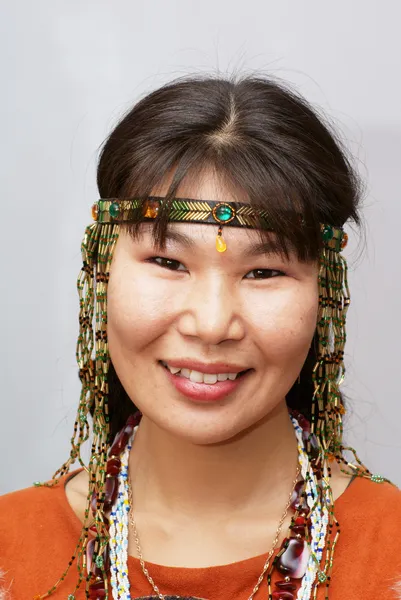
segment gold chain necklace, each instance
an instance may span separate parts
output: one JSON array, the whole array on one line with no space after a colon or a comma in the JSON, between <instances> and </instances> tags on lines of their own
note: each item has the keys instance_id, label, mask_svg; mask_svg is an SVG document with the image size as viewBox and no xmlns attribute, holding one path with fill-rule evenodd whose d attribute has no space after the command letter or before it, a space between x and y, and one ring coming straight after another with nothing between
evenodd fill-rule
<instances>
[{"instance_id":1,"label":"gold chain necklace","mask_svg":"<svg viewBox=\"0 0 401 600\"><path fill-rule=\"evenodd\" d=\"M165 596L160 591L158 587L149 573L144 561L136 524L133 514L133 498L131 482L129 476L127 482L130 507L129 513L130 523L132 526L138 554L139 559L142 570L157 596L161 600L166 600ZM289 498L282 516L280 520L279 525L276 531L276 536L266 560L262 571L252 592L248 599L248 600L252 600L257 592L269 567L270 561L276 547L283 524L288 512L291 503L292 497L300 472L300 468L298 467Z\"/></svg>"}]
</instances>

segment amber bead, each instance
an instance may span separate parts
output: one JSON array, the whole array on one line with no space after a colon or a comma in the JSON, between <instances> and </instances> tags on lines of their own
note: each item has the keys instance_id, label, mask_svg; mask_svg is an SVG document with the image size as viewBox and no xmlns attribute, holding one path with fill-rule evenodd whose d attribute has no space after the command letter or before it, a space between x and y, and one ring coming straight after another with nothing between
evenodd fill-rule
<instances>
[{"instance_id":1,"label":"amber bead","mask_svg":"<svg viewBox=\"0 0 401 600\"><path fill-rule=\"evenodd\" d=\"M93 491L91 500L91 504L90 504L93 514L95 514L97 509L97 495L95 491Z\"/></svg>"},{"instance_id":2,"label":"amber bead","mask_svg":"<svg viewBox=\"0 0 401 600\"><path fill-rule=\"evenodd\" d=\"M222 253L226 251L227 250L227 246L225 241L220 232L216 237L216 248L218 252Z\"/></svg>"},{"instance_id":3,"label":"amber bead","mask_svg":"<svg viewBox=\"0 0 401 600\"><path fill-rule=\"evenodd\" d=\"M305 501L304 501L302 496L301 495L303 491L305 483L304 480L301 480L296 483L291 498L291 502L290 506L293 510L297 510L296 508L300 503L305 504Z\"/></svg>"},{"instance_id":4,"label":"amber bead","mask_svg":"<svg viewBox=\"0 0 401 600\"><path fill-rule=\"evenodd\" d=\"M142 415L140 411L136 411L136 412L132 414L128 417L127 424L128 425L130 425L134 427L138 425L139 425L140 421L141 421Z\"/></svg>"},{"instance_id":5,"label":"amber bead","mask_svg":"<svg viewBox=\"0 0 401 600\"><path fill-rule=\"evenodd\" d=\"M121 462L119 458L112 458L107 461L106 474L116 476L119 474L121 466Z\"/></svg>"},{"instance_id":6,"label":"amber bead","mask_svg":"<svg viewBox=\"0 0 401 600\"><path fill-rule=\"evenodd\" d=\"M122 453L125 448L130 437L130 436L126 431L125 433L125 428L119 432L116 437L110 449L110 456L118 456Z\"/></svg>"},{"instance_id":7,"label":"amber bead","mask_svg":"<svg viewBox=\"0 0 401 600\"><path fill-rule=\"evenodd\" d=\"M97 530L95 525L91 525L93 526L89 527L89 530L88 530L93 536L97 536Z\"/></svg>"},{"instance_id":8,"label":"amber bead","mask_svg":"<svg viewBox=\"0 0 401 600\"><path fill-rule=\"evenodd\" d=\"M296 585L294 582L290 581L280 580L281 581L277 581L275 585L279 588L284 590L291 591L295 591L297 586Z\"/></svg>"},{"instance_id":9,"label":"amber bead","mask_svg":"<svg viewBox=\"0 0 401 600\"><path fill-rule=\"evenodd\" d=\"M94 203L92 206L91 211L92 217L94 221L97 221L99 217L99 208L98 203Z\"/></svg>"},{"instance_id":10,"label":"amber bead","mask_svg":"<svg viewBox=\"0 0 401 600\"><path fill-rule=\"evenodd\" d=\"M272 593L272 596L273 600L294 600L295 597L293 593L289 591L283 590L277 590Z\"/></svg>"},{"instance_id":11,"label":"amber bead","mask_svg":"<svg viewBox=\"0 0 401 600\"><path fill-rule=\"evenodd\" d=\"M118 491L118 484L116 476L107 476L105 484L105 494L104 507L107 511L111 508L116 498Z\"/></svg>"},{"instance_id":12,"label":"amber bead","mask_svg":"<svg viewBox=\"0 0 401 600\"><path fill-rule=\"evenodd\" d=\"M101 580L90 584L89 589L89 599L92 600L100 600L106 597L106 591L105 589L103 580Z\"/></svg>"},{"instance_id":13,"label":"amber bead","mask_svg":"<svg viewBox=\"0 0 401 600\"><path fill-rule=\"evenodd\" d=\"M287 540L288 544L287 547L277 560L277 569L282 573L286 575L297 579L301 578L305 574L310 552L309 548L305 540L300 540L295 538L291 538Z\"/></svg>"},{"instance_id":14,"label":"amber bead","mask_svg":"<svg viewBox=\"0 0 401 600\"><path fill-rule=\"evenodd\" d=\"M86 568L88 573L90 573L92 569L93 556L94 552L94 548L96 543L96 539L92 539L87 542L86 549Z\"/></svg>"},{"instance_id":15,"label":"amber bead","mask_svg":"<svg viewBox=\"0 0 401 600\"><path fill-rule=\"evenodd\" d=\"M295 534L304 536L305 534L305 527L301 526L299 526L295 525L291 527L292 532Z\"/></svg>"},{"instance_id":16,"label":"amber bead","mask_svg":"<svg viewBox=\"0 0 401 600\"><path fill-rule=\"evenodd\" d=\"M144 203L143 208L143 216L146 218L156 218L157 214L158 214L159 208L160 205L158 201L150 200L149 200Z\"/></svg>"},{"instance_id":17,"label":"amber bead","mask_svg":"<svg viewBox=\"0 0 401 600\"><path fill-rule=\"evenodd\" d=\"M340 245L341 249L343 249L347 246L348 240L348 234L345 232L344 231Z\"/></svg>"}]
</instances>

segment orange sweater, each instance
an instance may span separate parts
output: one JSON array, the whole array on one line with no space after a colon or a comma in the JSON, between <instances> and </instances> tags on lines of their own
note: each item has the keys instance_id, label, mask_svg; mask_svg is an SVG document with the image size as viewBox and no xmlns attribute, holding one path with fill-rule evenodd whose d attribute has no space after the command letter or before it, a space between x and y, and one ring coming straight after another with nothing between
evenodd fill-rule
<instances>
[{"instance_id":1,"label":"orange sweater","mask_svg":"<svg viewBox=\"0 0 401 600\"><path fill-rule=\"evenodd\" d=\"M401 532L401 490L386 483L380 484L356 478L335 503L335 512L341 527L341 534L336 547L329 600L372 600L401 598L401 554L398 543ZM3 596L0 590L0 600L31 600L37 594L42 594L52 587L65 570L74 551L82 526L67 500L64 489L65 481L82 469L78 469L63 477L54 488L30 488L0 496L0 568L5 574L2 584ZM148 564L150 572L163 593L182 597L213 600L247 600L260 573L267 554L232 564L202 568L178 568ZM129 557L128 564L132 599L152 598L152 589L142 573L139 562L135 557ZM73 591L77 580L75 562L64 580L50 598L66 600ZM264 583L255 597L256 600L267 598L267 587ZM76 600L85 600L83 584L76 594ZM318 600L324 600L324 586L319 587Z\"/></svg>"}]
</instances>

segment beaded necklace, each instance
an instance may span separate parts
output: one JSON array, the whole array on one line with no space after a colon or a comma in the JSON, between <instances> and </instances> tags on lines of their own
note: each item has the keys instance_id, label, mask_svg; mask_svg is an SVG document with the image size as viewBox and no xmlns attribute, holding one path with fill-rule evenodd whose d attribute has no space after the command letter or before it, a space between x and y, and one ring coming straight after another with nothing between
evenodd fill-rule
<instances>
[{"instance_id":1,"label":"beaded necklace","mask_svg":"<svg viewBox=\"0 0 401 600\"><path fill-rule=\"evenodd\" d=\"M266 574L269 597L275 600L291 600L295 598L294 592L297 588L297 580L302 580L296 598L300 600L309 600L312 596L312 587L317 575L320 582L325 581L327 577L325 570L319 570L325 544L327 527L329 520L328 510L322 501L321 487L305 448L305 439L310 439L311 435L308 431L307 421L298 416L305 428L303 429L293 413L291 417L298 444L299 462L302 479L294 484L287 508L291 507L294 511L288 535L283 542L271 566L269 562L274 552L275 544L266 562L261 576L250 597L252 599ZM132 518L132 494L130 490L128 468L129 456L138 425L133 426L134 417L130 417L125 428L118 434L110 452L109 464L117 468L117 460L120 464L117 479L117 484L114 488L115 501L110 515L109 542L109 551L106 561L109 569L113 600L131 600L128 573L128 537L129 523ZM103 582L100 578L90 588L90 598L105 598L106 589L100 587ZM142 560L142 569L159 598L165 598L150 576ZM271 590L271 578L274 567L285 577L275 583L275 590ZM96 576L93 559L89 552L87 565L88 573ZM121 451L119 459L112 452L121 446ZM141 419L137 414L135 421ZM327 471L324 476L328 478Z\"/></svg>"}]
</instances>

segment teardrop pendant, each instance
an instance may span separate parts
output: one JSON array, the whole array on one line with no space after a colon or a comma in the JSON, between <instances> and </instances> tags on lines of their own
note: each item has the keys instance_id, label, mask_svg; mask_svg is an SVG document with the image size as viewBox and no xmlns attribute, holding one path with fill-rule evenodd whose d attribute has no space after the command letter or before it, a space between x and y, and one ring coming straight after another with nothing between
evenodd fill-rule
<instances>
[{"instance_id":1,"label":"teardrop pendant","mask_svg":"<svg viewBox=\"0 0 401 600\"><path fill-rule=\"evenodd\" d=\"M227 247L226 243L223 237L222 236L222 227L219 227L218 233L216 239L216 247L217 251L221 253L226 251Z\"/></svg>"}]
</instances>

